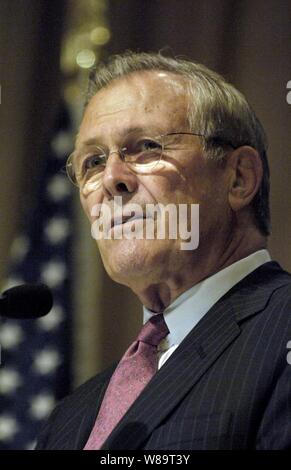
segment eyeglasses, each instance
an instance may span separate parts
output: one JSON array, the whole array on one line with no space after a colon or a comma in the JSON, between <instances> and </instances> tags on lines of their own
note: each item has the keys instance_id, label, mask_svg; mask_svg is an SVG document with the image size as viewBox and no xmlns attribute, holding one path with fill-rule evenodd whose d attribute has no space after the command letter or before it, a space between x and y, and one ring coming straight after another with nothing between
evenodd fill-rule
<instances>
[{"instance_id":1,"label":"eyeglasses","mask_svg":"<svg viewBox=\"0 0 291 470\"><path fill-rule=\"evenodd\" d=\"M151 173L159 168L163 155L168 151L181 149L181 137L186 136L197 136L204 137L203 134L184 132L167 133L154 138L135 136L128 136L124 146L114 151L110 152L99 145L95 145L82 152L77 155L74 151L69 157L66 164L66 171L71 182L85 192L90 192L99 188L101 184L102 178L109 156L114 153L118 153L121 159L130 169L136 173ZM227 145L234 148L232 144L220 139L219 145Z\"/></svg>"}]
</instances>

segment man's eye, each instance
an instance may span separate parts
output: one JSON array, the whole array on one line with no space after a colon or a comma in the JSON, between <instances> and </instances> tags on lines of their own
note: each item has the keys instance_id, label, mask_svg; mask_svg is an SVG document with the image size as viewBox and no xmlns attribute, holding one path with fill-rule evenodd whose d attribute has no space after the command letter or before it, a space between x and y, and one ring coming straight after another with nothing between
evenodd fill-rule
<instances>
[{"instance_id":1,"label":"man's eye","mask_svg":"<svg viewBox=\"0 0 291 470\"><path fill-rule=\"evenodd\" d=\"M137 144L137 148L138 148L140 152L151 152L160 151L161 147L161 145L159 142L152 140L149 139L141 141Z\"/></svg>"},{"instance_id":2,"label":"man's eye","mask_svg":"<svg viewBox=\"0 0 291 470\"><path fill-rule=\"evenodd\" d=\"M106 163L106 158L104 154L99 155L95 154L84 159L83 165L82 165L84 173L91 170L100 167Z\"/></svg>"}]
</instances>

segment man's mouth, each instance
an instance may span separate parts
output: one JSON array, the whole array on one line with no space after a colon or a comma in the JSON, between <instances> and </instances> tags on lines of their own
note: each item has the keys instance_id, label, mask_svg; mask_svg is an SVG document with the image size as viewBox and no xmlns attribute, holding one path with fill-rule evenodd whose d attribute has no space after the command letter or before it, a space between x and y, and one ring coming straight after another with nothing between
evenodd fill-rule
<instances>
[{"instance_id":1,"label":"man's mouth","mask_svg":"<svg viewBox=\"0 0 291 470\"><path fill-rule=\"evenodd\" d=\"M143 220L146 218L145 215L138 214L136 215L125 215L118 217L112 218L110 224L110 229L112 229L112 228L120 225L124 225L125 223L137 220Z\"/></svg>"}]
</instances>

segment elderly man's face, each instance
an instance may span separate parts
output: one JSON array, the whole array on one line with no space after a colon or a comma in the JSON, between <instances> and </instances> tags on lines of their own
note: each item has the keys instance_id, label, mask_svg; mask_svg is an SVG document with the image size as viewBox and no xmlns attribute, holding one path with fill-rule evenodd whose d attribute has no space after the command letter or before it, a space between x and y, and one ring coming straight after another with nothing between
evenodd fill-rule
<instances>
[{"instance_id":1,"label":"elderly man's face","mask_svg":"<svg viewBox=\"0 0 291 470\"><path fill-rule=\"evenodd\" d=\"M126 135L134 129L138 134L155 137L162 134L190 131L187 122L188 104L184 81L173 74L155 71L138 73L115 81L95 95L87 106L76 143L77 150L90 140L112 152L109 158L99 187L91 192L80 192L82 205L92 224L97 217L92 216L92 208L97 204L112 205L114 196L121 196L124 208L127 204L136 203L145 208L147 204L200 204L200 246L194 251L181 251L181 238L173 239L113 239L99 239L98 244L105 267L111 277L118 282L131 286L142 281L146 285L160 283L172 276L179 283L179 276L194 269L196 263L201 262L203 256L208 256L214 241L227 226L230 213L227 201L227 194L223 170L212 162L207 161L203 152L200 138L196 136L186 137L182 140L183 144L175 147L167 153L161 167L151 172L135 172L124 163L116 151L126 139ZM134 222L126 222L128 226Z\"/></svg>"}]
</instances>

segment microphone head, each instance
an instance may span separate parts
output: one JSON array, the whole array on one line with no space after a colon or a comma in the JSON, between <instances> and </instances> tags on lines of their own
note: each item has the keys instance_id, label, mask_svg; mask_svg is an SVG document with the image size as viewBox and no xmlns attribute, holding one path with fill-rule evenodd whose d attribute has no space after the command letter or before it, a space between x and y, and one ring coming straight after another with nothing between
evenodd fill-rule
<instances>
[{"instance_id":1,"label":"microphone head","mask_svg":"<svg viewBox=\"0 0 291 470\"><path fill-rule=\"evenodd\" d=\"M47 314L51 310L53 303L53 299L51 291L45 284L26 284L10 288L5 291L0 298L0 316L3 316L14 319L29 319L41 317Z\"/></svg>"}]
</instances>

